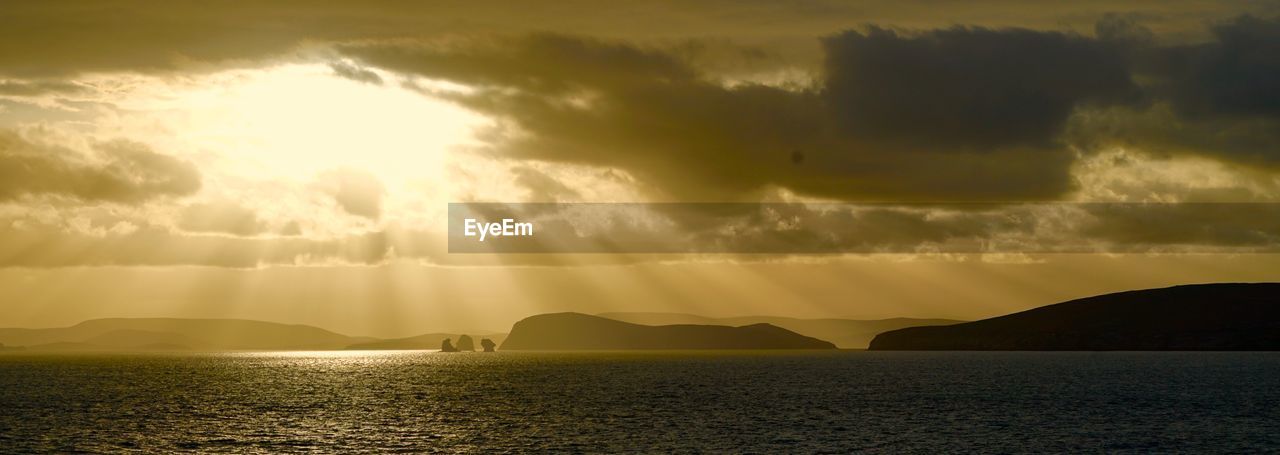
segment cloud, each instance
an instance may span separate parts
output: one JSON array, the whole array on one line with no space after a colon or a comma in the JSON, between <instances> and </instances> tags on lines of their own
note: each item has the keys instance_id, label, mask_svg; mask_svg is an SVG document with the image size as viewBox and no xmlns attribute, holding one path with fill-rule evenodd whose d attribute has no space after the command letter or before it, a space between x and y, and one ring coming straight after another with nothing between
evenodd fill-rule
<instances>
[{"instance_id":1,"label":"cloud","mask_svg":"<svg viewBox=\"0 0 1280 455\"><path fill-rule=\"evenodd\" d=\"M1152 71L1161 83L1180 114L1193 118L1224 116L1280 118L1280 17L1262 18L1246 15L1212 27L1214 41L1201 44L1173 47L1159 50L1159 61Z\"/></svg>"},{"instance_id":2,"label":"cloud","mask_svg":"<svg viewBox=\"0 0 1280 455\"><path fill-rule=\"evenodd\" d=\"M338 52L366 65L465 84L473 91L434 93L497 118L500 125L484 135L493 154L514 159L578 164L625 170L654 200L751 201L779 186L803 195L842 200L1053 200L1080 191L1072 169L1080 157L1118 146L1154 153L1182 153L1274 168L1280 163L1280 106L1276 85L1280 78L1280 20L1243 16L1213 26L1208 43L1166 45L1140 22L1153 16L1133 13L1101 15L1092 37L1069 32L963 26L909 32L873 26L822 38L823 65L812 86L735 81L727 84L721 75L706 73L686 44L667 46L552 34L422 41L366 41L336 46Z\"/></svg>"},{"instance_id":3,"label":"cloud","mask_svg":"<svg viewBox=\"0 0 1280 455\"><path fill-rule=\"evenodd\" d=\"M75 94L85 92L85 87L74 83L56 80L35 80L31 81L17 80L8 80L6 81L0 81L0 95L15 96L35 96L47 94Z\"/></svg>"},{"instance_id":4,"label":"cloud","mask_svg":"<svg viewBox=\"0 0 1280 455\"><path fill-rule=\"evenodd\" d=\"M126 232L109 232L97 235L32 222L0 224L0 267L65 267L69 266L148 265L152 266L189 265L240 268L252 268L264 265L291 265L311 262L353 264L377 264L386 260L391 249L386 232L377 232L332 239L245 237L183 234L156 226L146 226ZM406 241L405 245L396 250L416 254L411 248L415 243ZM414 238L409 234L399 234L406 238Z\"/></svg>"},{"instance_id":5,"label":"cloud","mask_svg":"<svg viewBox=\"0 0 1280 455\"><path fill-rule=\"evenodd\" d=\"M867 31L848 31L822 40L826 52L825 101L833 105L841 130L851 135L915 149L962 149L982 152L1008 147L1056 147L1054 141L1068 117L1077 106L1087 103L1106 106L1138 100L1139 90L1131 79L1126 57L1114 44L1073 34L1015 29L989 29L977 27L959 27L908 34L871 26Z\"/></svg>"},{"instance_id":6,"label":"cloud","mask_svg":"<svg viewBox=\"0 0 1280 455\"><path fill-rule=\"evenodd\" d=\"M530 195L526 200L540 202L554 202L564 200L581 199L581 194L543 171L530 166L519 166L511 170L515 178L515 182L529 191Z\"/></svg>"},{"instance_id":7,"label":"cloud","mask_svg":"<svg viewBox=\"0 0 1280 455\"><path fill-rule=\"evenodd\" d=\"M208 63L261 66L267 58L329 62L333 75L373 84L399 81L382 71L453 81L468 87L436 93L425 82L420 89L496 118L495 127L480 136L497 169L511 169L511 188L528 190L530 200L594 199L591 179L562 178L562 167L625 176L620 186L636 185L650 201L756 201L781 194L849 201L990 201L1063 199L1087 193L1091 184L1130 200L1274 200L1275 171L1280 165L1280 107L1276 97L1279 19L1243 15L1197 31L1167 25L1223 15L1186 15L1073 13L1071 26L1049 13L996 19L977 25L944 12L979 9L968 5L849 30L854 12L837 4L810 2L811 10L764 3L726 15L690 3L640 7L646 26L594 21L604 13L496 13L481 24L456 25L467 8L386 15L348 5L305 9L251 3L217 11L175 26L172 6L112 8L113 3L67 5L83 13L64 16L24 5L13 8L16 28L0 29L1 67L2 78L0 96L67 94L98 87L57 79L91 71L153 72L206 70ZM287 217L222 200L172 207L162 224L100 234L37 232L14 225L11 254L63 246L48 264L210 264L236 266L296 262L298 258L373 263L391 255L415 257L416 234L376 233L335 240L346 232L397 223L382 182L367 172L345 169L323 173ZM888 208L857 213L748 214L729 220L671 216L678 239L740 251L779 251L807 242L815 248L895 249L998 238L1051 246L1057 241L1256 244L1272 241L1264 218L1230 218L1211 212L1131 216L1127 213L903 210ZM0 202L37 197L131 204L198 193L201 175L190 164L136 143L110 142L82 150L33 142L13 133L0 133ZM1206 182L1205 174L1188 171L1161 176L1170 161L1201 169L1201 156L1225 163L1225 180L1250 173L1250 185ZM581 35L527 33L531 23L552 30L579 30L526 19L555 17L568 23L592 26ZM303 214L316 202L344 212L326 231ZM1092 159L1117 148L1145 158L1121 164ZM1043 238L1040 222L1069 221L1061 238ZM1099 184L1080 174L1087 163L1113 171ZM683 23L649 31L687 9L702 11ZM42 46L22 46L21 36L44 37ZM1195 226L1217 220L1222 228L1209 234ZM617 231L606 237L624 240L645 233ZM784 25L760 27L760 18L783 19ZM778 220L793 220L811 229L791 230ZM81 28L67 26L68 17L89 18ZM75 258L73 251L91 251L89 259ZM1072 232L1083 219L1097 223ZM331 27L336 16L350 27ZM44 263L30 257L15 264Z\"/></svg>"},{"instance_id":8,"label":"cloud","mask_svg":"<svg viewBox=\"0 0 1280 455\"><path fill-rule=\"evenodd\" d=\"M869 34L848 33L827 39L828 69L823 87L801 90L749 83L725 86L664 49L571 36L540 34L517 38L470 40L435 43L363 43L338 47L339 51L367 65L461 83L477 88L474 92L437 94L501 119L507 127L488 134L495 152L509 157L620 168L637 176L656 197L680 200L742 200L777 186L812 195L842 199L937 200L1042 199L1058 197L1071 189L1069 170L1073 155L1053 139L1077 104L1121 102L1135 93L1122 59L1095 40L1061 33L1020 30L951 29L907 37L874 28ZM1043 69L1025 70L978 61L984 47L1006 42L1003 47L1022 66ZM935 73L930 76L899 74L872 64L897 66ZM1018 71L1004 77L997 71Z\"/></svg>"},{"instance_id":9,"label":"cloud","mask_svg":"<svg viewBox=\"0 0 1280 455\"><path fill-rule=\"evenodd\" d=\"M97 144L90 153L82 153L63 147L32 142L11 131L0 130L0 200L11 200L26 196L48 195L74 198L79 200L133 204L160 197L191 195L201 188L200 173L191 163L155 152L142 144L125 141L116 141Z\"/></svg>"},{"instance_id":10,"label":"cloud","mask_svg":"<svg viewBox=\"0 0 1280 455\"><path fill-rule=\"evenodd\" d=\"M451 207L450 251L456 253L598 253L643 254L647 253L740 254L988 253L1229 252L1280 252L1280 203L1047 203L1019 204L801 204L779 203L753 204L475 204ZM484 243L462 236L462 219L477 218L484 222L511 218L536 225L534 236L494 238Z\"/></svg>"},{"instance_id":11,"label":"cloud","mask_svg":"<svg viewBox=\"0 0 1280 455\"><path fill-rule=\"evenodd\" d=\"M504 239L480 245L471 239L478 252L623 253L619 254L550 254L518 255L452 254L444 249L445 234L390 224L376 231L324 238L203 234L177 230L150 221L142 211L128 221L112 211L96 210L66 220L0 215L0 267L133 266L191 265L242 268L276 265L381 265L397 259L455 266L516 264L549 266L684 260L696 258L671 254L724 254L728 260L774 260L738 254L830 255L876 253L932 254L1082 252L1280 252L1280 234L1276 234L1280 204L1045 204L863 204L528 204L512 209L477 209L487 217L517 214L514 218L537 223L537 235L514 245Z\"/></svg>"},{"instance_id":12,"label":"cloud","mask_svg":"<svg viewBox=\"0 0 1280 455\"><path fill-rule=\"evenodd\" d=\"M1268 19L1242 15L1211 27L1213 39L1202 43L1167 46L1141 43L1132 50L1135 77L1142 80L1150 105L1098 107L1079 110L1069 122L1064 140L1083 150L1096 150L1119 146L1157 154L1197 155L1274 171L1280 169L1280 16Z\"/></svg>"},{"instance_id":13,"label":"cloud","mask_svg":"<svg viewBox=\"0 0 1280 455\"><path fill-rule=\"evenodd\" d=\"M411 3L389 0L348 3L289 2L228 4L216 9L185 3L142 4L132 0L72 1L53 7L37 3L6 5L6 27L0 28L0 74L21 77L56 77L88 72L140 71L145 72L199 71L228 66L253 66L266 59L287 58L310 43L411 37L430 38L471 33L502 33L568 29L613 36L705 35L711 29L724 36L758 35L757 21L761 18L790 18L790 25L766 35L772 39L810 34L813 21L831 22L830 10L849 12L846 5L814 5L806 8L783 5L756 5L742 10L740 15L722 15L722 8L742 5L726 1L701 4L666 2L650 5L604 5L588 0L568 0L537 8L498 8L479 4ZM782 47L806 46L802 39L783 39Z\"/></svg>"},{"instance_id":14,"label":"cloud","mask_svg":"<svg viewBox=\"0 0 1280 455\"><path fill-rule=\"evenodd\" d=\"M334 58L330 46L354 60L333 63L334 74L373 83L382 78L360 64L463 82L479 89L457 101L505 120L505 128L492 133L492 151L507 157L583 164L628 171L656 198L682 200L751 200L780 186L805 195L848 200L1055 199L1076 190L1070 168L1083 141L1064 141L1061 133L1081 110L1134 109L1141 93L1173 105L1194 132L1194 153L1223 153L1230 159L1270 163L1273 124L1255 119L1275 115L1268 102L1274 19L1239 18L1205 31L1200 22L1268 9L1259 6L1164 3L1109 13L1110 7L1013 4L918 7L882 5L871 11L825 0L797 4L661 3L639 6L586 8L574 1L539 10L493 8L430 4L390 9L379 3L322 5L246 4L192 15L185 4L139 7L131 2L64 3L58 9L32 4L10 7L14 27L0 29L0 74L36 79L14 83L10 91L44 90L33 83L91 71L202 71L227 65L256 66L270 59ZM1228 119L1191 120L1204 112L1252 115L1252 125ZM1178 129L1150 129L1152 146L1177 141ZM770 79L779 72L813 73L814 85ZM528 33L533 29L582 31L582 36ZM890 26L847 30L849 25L874 20ZM1045 29L1088 30L1092 25L1097 37ZM983 25L928 29L957 22ZM24 46L32 36L41 36L41 46ZM1157 81L1163 89L1149 91L1146 80ZM1172 46L1160 43L1204 41L1208 43ZM174 17L199 17L174 26ZM916 31L888 28L895 24L914 26ZM1130 71L1138 57L1143 71ZM1202 143L1226 136L1220 145Z\"/></svg>"},{"instance_id":15,"label":"cloud","mask_svg":"<svg viewBox=\"0 0 1280 455\"><path fill-rule=\"evenodd\" d=\"M344 211L350 214L367 218L373 220L380 218L382 210L382 199L385 193L385 189L382 183L374 176L367 172L349 169L341 169L326 172L320 176L320 183Z\"/></svg>"},{"instance_id":16,"label":"cloud","mask_svg":"<svg viewBox=\"0 0 1280 455\"><path fill-rule=\"evenodd\" d=\"M1258 247L1273 254L1280 245L1280 203L1179 203L1175 204L1092 204L1081 206L1088 211L1089 219L1077 235L1082 238L1108 241L1115 245L1114 251L1144 251L1152 246L1185 245L1224 247Z\"/></svg>"},{"instance_id":17,"label":"cloud","mask_svg":"<svg viewBox=\"0 0 1280 455\"><path fill-rule=\"evenodd\" d=\"M1052 4L1037 2L934 3L925 8L911 2L885 2L869 7L838 0L811 0L798 2L682 1L605 4L590 0L562 0L537 8L499 7L486 3L405 2L393 0L354 2L238 2L211 9L204 4L181 2L141 3L134 0L68 0L52 5L45 2L22 2L5 5L6 27L0 27L0 73L14 76L63 75L87 72L200 70L219 65L253 65L264 59L290 54L305 42L441 37L460 34L527 33L536 30L566 30L613 39L644 40L697 37L714 37L751 44L802 62L813 62L818 56L811 38L865 23L907 24L925 28L958 24L1085 29L1116 7L1110 4ZM1181 37L1199 38L1201 22L1248 12L1263 13L1275 9L1265 2L1168 1L1124 6L1125 10L1157 22L1161 31Z\"/></svg>"},{"instance_id":18,"label":"cloud","mask_svg":"<svg viewBox=\"0 0 1280 455\"><path fill-rule=\"evenodd\" d=\"M226 201L212 202L191 204L182 209L177 218L177 227L185 231L199 233L222 233L240 236L252 236L261 234L267 231L268 227L257 215L254 211L234 203Z\"/></svg>"},{"instance_id":19,"label":"cloud","mask_svg":"<svg viewBox=\"0 0 1280 455\"><path fill-rule=\"evenodd\" d=\"M1073 116L1065 130L1063 140L1082 150L1103 150L1119 147L1160 155L1186 155L1206 157L1221 161L1274 170L1280 168L1280 119L1272 119L1260 116L1243 117L1223 116L1190 117L1179 115L1169 101L1160 101L1144 109L1118 106L1106 109L1091 109L1078 112Z\"/></svg>"},{"instance_id":20,"label":"cloud","mask_svg":"<svg viewBox=\"0 0 1280 455\"><path fill-rule=\"evenodd\" d=\"M382 78L376 73L344 61L330 62L330 67L333 71L335 75L359 82L377 85L381 85L383 82Z\"/></svg>"}]
</instances>

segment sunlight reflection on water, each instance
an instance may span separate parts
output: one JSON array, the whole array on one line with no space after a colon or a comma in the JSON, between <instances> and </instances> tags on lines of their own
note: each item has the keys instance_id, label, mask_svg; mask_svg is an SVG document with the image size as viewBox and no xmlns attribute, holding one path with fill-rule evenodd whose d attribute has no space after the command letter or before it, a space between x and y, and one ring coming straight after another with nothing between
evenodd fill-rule
<instances>
[{"instance_id":1,"label":"sunlight reflection on water","mask_svg":"<svg viewBox=\"0 0 1280 455\"><path fill-rule=\"evenodd\" d=\"M431 351L323 351L142 354L3 354L0 363L0 452L49 452L190 451L228 453L322 452L365 453L490 450L788 452L847 451L877 448L895 451L1068 452L1258 451L1280 447L1280 353L909 353L845 352L443 353Z\"/></svg>"},{"instance_id":2,"label":"sunlight reflection on water","mask_svg":"<svg viewBox=\"0 0 1280 455\"><path fill-rule=\"evenodd\" d=\"M387 357L395 357L409 355L420 355L426 353L431 353L439 351L407 350L327 350L325 351L244 351L211 353L214 355L232 357L277 358L309 358L332 359L373 359Z\"/></svg>"}]
</instances>

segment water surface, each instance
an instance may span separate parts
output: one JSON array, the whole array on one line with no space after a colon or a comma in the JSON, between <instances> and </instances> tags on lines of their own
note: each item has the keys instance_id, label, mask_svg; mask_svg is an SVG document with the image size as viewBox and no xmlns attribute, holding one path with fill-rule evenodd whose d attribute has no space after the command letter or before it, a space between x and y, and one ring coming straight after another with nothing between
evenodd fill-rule
<instances>
[{"instance_id":1,"label":"water surface","mask_svg":"<svg viewBox=\"0 0 1280 455\"><path fill-rule=\"evenodd\" d=\"M123 354L0 353L0 450L7 452L363 452L367 453L494 450L790 452L844 452L861 449L938 453L942 451L1027 452L1280 451L1280 353L986 353L850 352L445 353L441 352L358 352Z\"/></svg>"}]
</instances>

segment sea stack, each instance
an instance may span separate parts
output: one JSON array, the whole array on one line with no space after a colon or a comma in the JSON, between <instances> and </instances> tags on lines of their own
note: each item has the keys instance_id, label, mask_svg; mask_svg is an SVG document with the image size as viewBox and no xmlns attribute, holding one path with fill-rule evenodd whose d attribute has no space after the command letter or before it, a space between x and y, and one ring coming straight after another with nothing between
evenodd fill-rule
<instances>
[{"instance_id":1,"label":"sea stack","mask_svg":"<svg viewBox=\"0 0 1280 455\"><path fill-rule=\"evenodd\" d=\"M454 347L450 339L445 338L442 343L441 352L458 352L458 349Z\"/></svg>"},{"instance_id":2,"label":"sea stack","mask_svg":"<svg viewBox=\"0 0 1280 455\"><path fill-rule=\"evenodd\" d=\"M457 346L457 351L466 351L473 352L475 351L474 342L472 338L468 335L464 334L460 336Z\"/></svg>"},{"instance_id":3,"label":"sea stack","mask_svg":"<svg viewBox=\"0 0 1280 455\"><path fill-rule=\"evenodd\" d=\"M496 345L493 341L487 338L483 338L480 343L482 347L484 352L494 352Z\"/></svg>"}]
</instances>

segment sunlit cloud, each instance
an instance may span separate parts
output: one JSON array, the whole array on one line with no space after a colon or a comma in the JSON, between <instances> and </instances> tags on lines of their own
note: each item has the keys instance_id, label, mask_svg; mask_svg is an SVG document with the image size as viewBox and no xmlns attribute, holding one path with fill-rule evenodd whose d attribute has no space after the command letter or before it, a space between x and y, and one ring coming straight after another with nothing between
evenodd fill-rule
<instances>
[{"instance_id":1,"label":"sunlit cloud","mask_svg":"<svg viewBox=\"0 0 1280 455\"><path fill-rule=\"evenodd\" d=\"M727 3L660 2L621 6L572 1L561 8L511 10L471 4L414 4L395 10L342 2L300 10L272 3L244 3L213 9L177 3L134 8L108 0L92 4L24 5L5 12L16 26L0 28L0 116L0 300L24 302L18 310L38 321L65 307L90 315L90 301L102 294L103 308L273 315L309 313L372 330L412 330L395 316L455 318L501 328L511 317L539 311L657 309L727 314L784 311L813 316L840 314L981 316L1082 292L1223 277L1264 278L1272 259L1253 256L1109 256L1081 259L1031 253L1058 244L1125 246L1146 238L1171 247L1263 245L1273 236L1268 220L1219 210L1151 211L1147 219L1071 203L1277 202L1280 198L1280 127L1275 94L1277 21L1274 8L1254 3L1161 2L1117 12L1111 4L1060 5L1020 2L929 6L886 4L872 10L833 1L759 3L722 14ZM600 249L645 229L661 232L669 245L716 242L749 250L810 236L883 254L448 254L447 202L647 203L672 201L769 203L1046 202L1048 208L973 210L925 206L842 212L814 210L706 220L660 212L639 222L584 226ZM1012 244L1008 251L948 251L950 241ZM955 296L960 311L930 299L929 292ZM196 14L202 19L175 28L170 18ZM1106 274L1088 287L1070 278ZM571 244L543 236L551 249Z\"/></svg>"}]
</instances>

